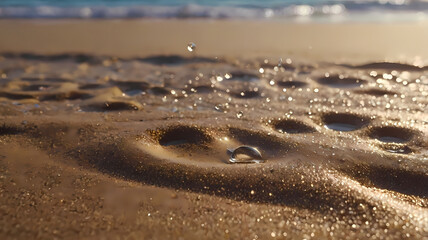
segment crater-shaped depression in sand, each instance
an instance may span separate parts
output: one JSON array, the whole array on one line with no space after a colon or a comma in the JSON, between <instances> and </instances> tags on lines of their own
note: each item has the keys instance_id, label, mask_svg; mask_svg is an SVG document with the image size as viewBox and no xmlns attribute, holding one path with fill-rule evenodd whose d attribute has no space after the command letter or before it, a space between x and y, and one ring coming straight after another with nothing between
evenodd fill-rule
<instances>
[{"instance_id":1,"label":"crater-shaped depression in sand","mask_svg":"<svg viewBox=\"0 0 428 240\"><path fill-rule=\"evenodd\" d=\"M322 116L322 120L326 127L333 130L338 131L353 131L361 128L367 124L368 124L369 120L367 118L352 114L346 113L329 113Z\"/></svg>"}]
</instances>

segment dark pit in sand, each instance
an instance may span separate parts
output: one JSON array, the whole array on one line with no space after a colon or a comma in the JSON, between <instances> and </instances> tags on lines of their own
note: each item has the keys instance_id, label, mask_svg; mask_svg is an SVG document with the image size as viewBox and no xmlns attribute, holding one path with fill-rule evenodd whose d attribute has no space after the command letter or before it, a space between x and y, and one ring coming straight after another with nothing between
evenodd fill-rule
<instances>
[{"instance_id":1,"label":"dark pit in sand","mask_svg":"<svg viewBox=\"0 0 428 240\"><path fill-rule=\"evenodd\" d=\"M234 94L235 97L240 98L248 99L249 98L256 98L260 96L260 93L258 91L246 90L247 91L242 91Z\"/></svg>"},{"instance_id":2,"label":"dark pit in sand","mask_svg":"<svg viewBox=\"0 0 428 240\"><path fill-rule=\"evenodd\" d=\"M231 72L231 77L229 80L243 81L245 82L258 81L259 79L259 77L255 74L251 72L243 71L235 71Z\"/></svg>"},{"instance_id":3,"label":"dark pit in sand","mask_svg":"<svg viewBox=\"0 0 428 240\"><path fill-rule=\"evenodd\" d=\"M211 141L211 137L201 130L195 127L185 126L177 126L158 131L158 140L160 145L165 146L172 146L188 144L201 144L206 143Z\"/></svg>"},{"instance_id":4,"label":"dark pit in sand","mask_svg":"<svg viewBox=\"0 0 428 240\"><path fill-rule=\"evenodd\" d=\"M278 86L286 88L299 88L303 87L307 85L307 83L299 81L278 81L277 84Z\"/></svg>"},{"instance_id":5,"label":"dark pit in sand","mask_svg":"<svg viewBox=\"0 0 428 240\"><path fill-rule=\"evenodd\" d=\"M338 131L353 131L361 128L370 122L367 118L353 114L347 113L329 113L322 116L322 120L327 128Z\"/></svg>"},{"instance_id":6,"label":"dark pit in sand","mask_svg":"<svg viewBox=\"0 0 428 240\"><path fill-rule=\"evenodd\" d=\"M302 122L296 120L288 119L284 119L282 120L277 120L273 122L272 126L278 131L282 133L289 133L293 134L300 133L308 133L313 132L316 130Z\"/></svg>"},{"instance_id":7,"label":"dark pit in sand","mask_svg":"<svg viewBox=\"0 0 428 240\"><path fill-rule=\"evenodd\" d=\"M376 127L371 129L369 136L383 142L390 143L403 143L407 142L411 140L415 134L413 131L405 128L404 128L388 126L386 127Z\"/></svg>"},{"instance_id":8,"label":"dark pit in sand","mask_svg":"<svg viewBox=\"0 0 428 240\"><path fill-rule=\"evenodd\" d=\"M360 79L352 77L344 77L337 75L332 75L334 76L323 77L318 79L318 82L321 84L336 88L355 88L366 82L365 80Z\"/></svg>"}]
</instances>

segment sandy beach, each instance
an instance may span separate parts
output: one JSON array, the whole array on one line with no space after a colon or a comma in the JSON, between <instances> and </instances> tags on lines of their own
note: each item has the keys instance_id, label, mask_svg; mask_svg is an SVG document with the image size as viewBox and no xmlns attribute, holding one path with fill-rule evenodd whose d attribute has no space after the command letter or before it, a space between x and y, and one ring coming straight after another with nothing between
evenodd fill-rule
<instances>
[{"instance_id":1,"label":"sandy beach","mask_svg":"<svg viewBox=\"0 0 428 240\"><path fill-rule=\"evenodd\" d=\"M0 39L0 213L0 239L338 239L426 239L428 232L428 47L428 23L340 23L334 24L228 20L0 20L3 35ZM230 163L230 154L241 145L259 149L261 163ZM190 53L186 46L192 41L197 47ZM239 159L253 158L250 154L238 154Z\"/></svg>"}]
</instances>

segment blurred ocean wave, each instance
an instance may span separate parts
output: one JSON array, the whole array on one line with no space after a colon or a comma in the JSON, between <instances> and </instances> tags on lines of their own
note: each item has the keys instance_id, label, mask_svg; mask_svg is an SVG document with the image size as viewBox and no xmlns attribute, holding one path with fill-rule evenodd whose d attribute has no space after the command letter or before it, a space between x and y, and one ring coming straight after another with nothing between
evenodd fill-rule
<instances>
[{"instance_id":1,"label":"blurred ocean wave","mask_svg":"<svg viewBox=\"0 0 428 240\"><path fill-rule=\"evenodd\" d=\"M426 19L428 15L428 0L380 0L376 1L368 0L334 1L280 1L276 0L266 1L221 0L215 1L204 0L200 1L160 0L127 0L123 1L113 0L78 0L74 1L66 0L62 1L42 0L37 1L27 0L2 0L0 4L0 18L28 18L32 19L43 18L51 18L55 19L68 18L110 19L125 18L191 18L224 19L313 19L330 19L344 21L353 19L368 20L415 20Z\"/></svg>"}]
</instances>

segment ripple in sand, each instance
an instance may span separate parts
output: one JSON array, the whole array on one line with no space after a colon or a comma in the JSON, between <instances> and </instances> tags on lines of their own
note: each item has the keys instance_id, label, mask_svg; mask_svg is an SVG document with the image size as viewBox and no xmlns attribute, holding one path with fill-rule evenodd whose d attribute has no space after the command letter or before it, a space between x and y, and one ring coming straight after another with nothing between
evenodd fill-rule
<instances>
[{"instance_id":1,"label":"ripple in sand","mask_svg":"<svg viewBox=\"0 0 428 240\"><path fill-rule=\"evenodd\" d=\"M325 114L322 118L323 121L326 127L333 130L340 131L351 131L359 129L368 124L369 120L366 118L357 115L345 113L328 113L330 114Z\"/></svg>"},{"instance_id":2,"label":"ripple in sand","mask_svg":"<svg viewBox=\"0 0 428 240\"><path fill-rule=\"evenodd\" d=\"M229 163L261 163L265 162L265 159L264 161L260 152L257 148L249 146L241 146L233 150L228 149L228 150L231 154L230 155Z\"/></svg>"}]
</instances>

